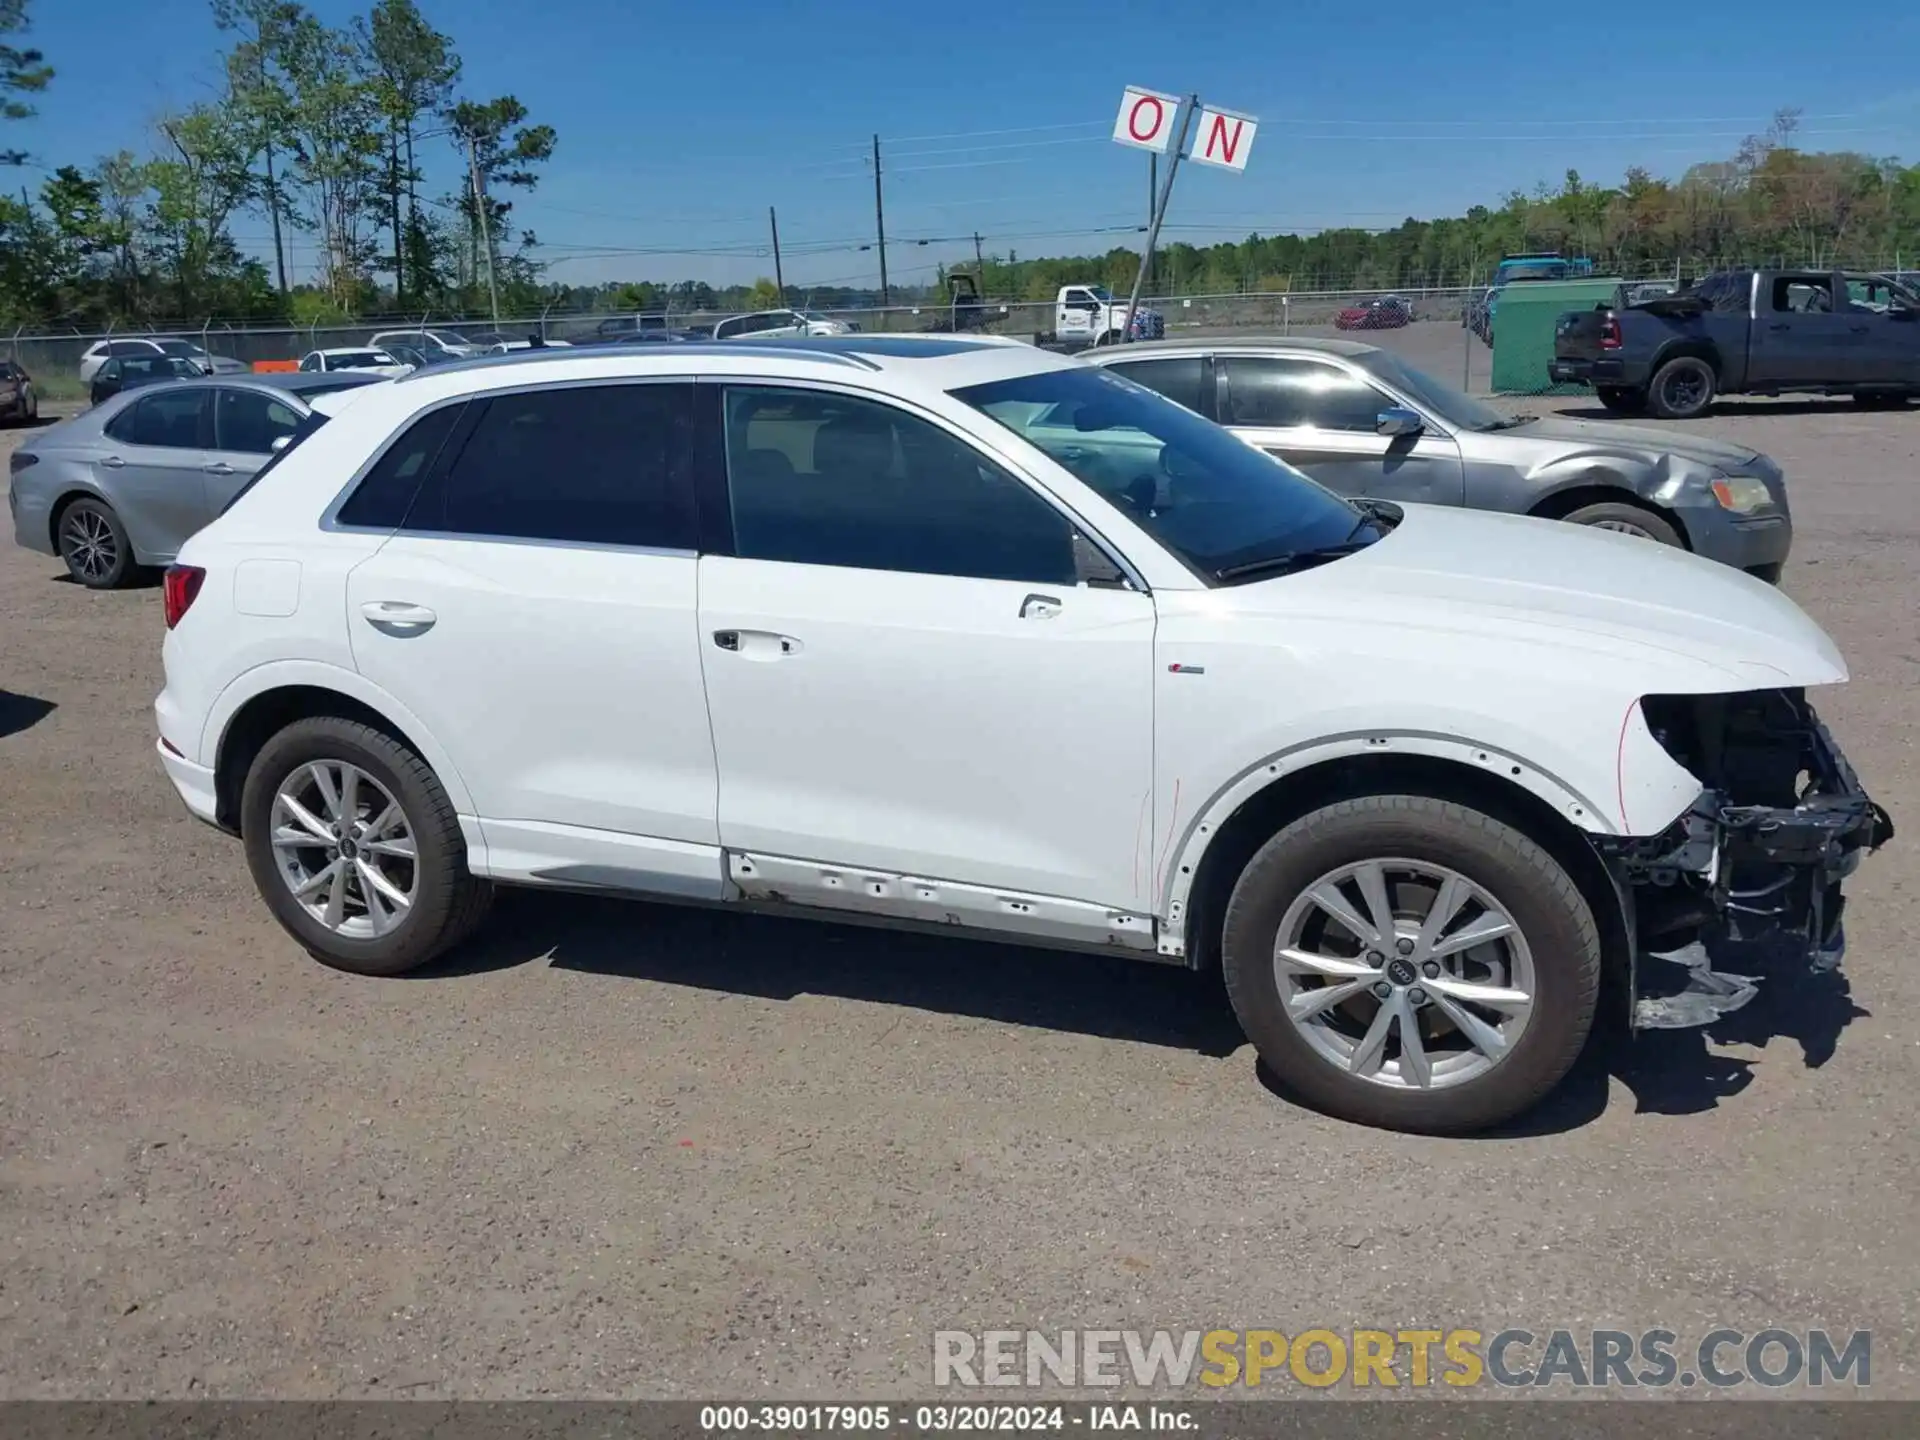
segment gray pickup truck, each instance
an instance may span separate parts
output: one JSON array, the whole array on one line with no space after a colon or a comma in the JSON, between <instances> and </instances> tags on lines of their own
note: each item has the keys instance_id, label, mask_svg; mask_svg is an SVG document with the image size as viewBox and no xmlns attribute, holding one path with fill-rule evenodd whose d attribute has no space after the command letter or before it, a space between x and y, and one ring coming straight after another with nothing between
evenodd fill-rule
<instances>
[{"instance_id":1,"label":"gray pickup truck","mask_svg":"<svg viewBox=\"0 0 1920 1440\"><path fill-rule=\"evenodd\" d=\"M1604 407L1616 413L1689 419L1705 413L1718 394L1849 394L1862 404L1900 404L1920 392L1920 296L1886 276L1810 269L1737 271L1714 273L1673 295L1563 314L1558 322L1550 374L1553 381L1591 384Z\"/></svg>"}]
</instances>

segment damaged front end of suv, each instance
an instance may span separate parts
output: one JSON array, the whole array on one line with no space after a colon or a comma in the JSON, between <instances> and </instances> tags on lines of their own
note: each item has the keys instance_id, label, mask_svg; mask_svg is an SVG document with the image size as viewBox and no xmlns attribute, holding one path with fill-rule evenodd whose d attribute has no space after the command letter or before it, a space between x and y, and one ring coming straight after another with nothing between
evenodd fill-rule
<instances>
[{"instance_id":1,"label":"damaged front end of suv","mask_svg":"<svg viewBox=\"0 0 1920 1440\"><path fill-rule=\"evenodd\" d=\"M1753 999L1760 977L1718 970L1713 963L1734 948L1800 959L1815 973L1838 966L1845 949L1842 881L1895 833L1888 813L1870 797L1799 687L1716 694L1644 696L1639 705L1647 729L1671 758L1700 781L1703 789L1686 811L1655 837L1594 837L1621 891L1635 963L1633 1025L1637 1028L1685 1028L1707 1024Z\"/></svg>"}]
</instances>

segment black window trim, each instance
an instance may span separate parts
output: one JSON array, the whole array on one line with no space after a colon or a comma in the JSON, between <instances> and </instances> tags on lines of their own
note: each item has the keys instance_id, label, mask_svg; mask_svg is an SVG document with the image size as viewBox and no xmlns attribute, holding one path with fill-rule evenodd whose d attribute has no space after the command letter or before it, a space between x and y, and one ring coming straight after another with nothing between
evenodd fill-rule
<instances>
[{"instance_id":1,"label":"black window trim","mask_svg":"<svg viewBox=\"0 0 1920 1440\"><path fill-rule=\"evenodd\" d=\"M1147 596L1153 593L1142 572L1088 520L1019 463L938 414L900 395L840 385L809 377L742 374L697 376L698 388L712 391L712 401L696 402L695 430L696 494L699 500L700 553L738 558L732 532L730 488L727 474L724 426L725 389L732 387L808 390L890 407L930 424L1005 472L1064 519L1070 528L1100 552L1126 578L1126 588ZM1082 579L1073 588L1104 588Z\"/></svg>"},{"instance_id":2,"label":"black window trim","mask_svg":"<svg viewBox=\"0 0 1920 1440\"><path fill-rule=\"evenodd\" d=\"M458 417L431 464L422 471L408 511L430 484L444 479L446 467L457 456L493 400L513 395L614 386L673 384L692 387L697 377L678 375L622 376L525 384L453 396L411 412L364 462L332 500L320 518L319 528L326 532L372 534L475 543L598 551L672 558L697 558L699 529L698 472L694 474L696 547L660 547L611 542L489 535L415 527L404 521L397 527L356 525L339 521L338 514L371 471L400 440L429 415L450 406L466 407L466 413ZM694 429L697 456L698 419Z\"/></svg>"}]
</instances>

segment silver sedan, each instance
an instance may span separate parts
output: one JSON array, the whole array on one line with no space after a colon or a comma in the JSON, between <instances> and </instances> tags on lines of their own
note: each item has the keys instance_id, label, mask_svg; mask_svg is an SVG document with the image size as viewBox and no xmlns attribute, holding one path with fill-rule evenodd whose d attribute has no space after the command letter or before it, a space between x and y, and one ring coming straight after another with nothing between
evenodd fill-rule
<instances>
[{"instance_id":1,"label":"silver sedan","mask_svg":"<svg viewBox=\"0 0 1920 1440\"><path fill-rule=\"evenodd\" d=\"M1173 398L1344 495L1505 511L1591 525L1686 548L1775 583L1789 552L1793 529L1783 475L1772 459L1744 447L1679 431L1598 421L1507 414L1452 388L1377 347L1339 340L1214 338L1135 344L1092 355L1090 360Z\"/></svg>"},{"instance_id":2,"label":"silver sedan","mask_svg":"<svg viewBox=\"0 0 1920 1440\"><path fill-rule=\"evenodd\" d=\"M10 457L9 504L18 545L62 558L74 580L90 588L105 589L127 584L142 568L170 563L186 538L212 520L285 441L309 422L316 394L382 381L364 374L277 374L163 382L116 395L80 415L34 434Z\"/></svg>"}]
</instances>

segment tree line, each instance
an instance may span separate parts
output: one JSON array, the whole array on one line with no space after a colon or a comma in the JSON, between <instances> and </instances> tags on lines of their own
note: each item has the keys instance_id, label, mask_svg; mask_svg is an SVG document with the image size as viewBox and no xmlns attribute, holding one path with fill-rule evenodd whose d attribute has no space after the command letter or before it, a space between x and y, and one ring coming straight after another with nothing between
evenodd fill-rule
<instances>
[{"instance_id":1,"label":"tree line","mask_svg":"<svg viewBox=\"0 0 1920 1440\"><path fill-rule=\"evenodd\" d=\"M213 20L227 40L218 95L160 118L145 151L123 150L87 166L61 165L33 193L0 197L0 322L89 328L199 315L305 324L378 311L475 309L497 292L503 307L528 304L542 289L533 233L513 228L511 193L532 189L558 142L553 127L530 123L527 108L513 95L474 99L461 91L461 61L452 38L432 28L412 0L379 0L344 28L326 25L295 0L211 0ZM34 112L20 95L44 90L56 73L40 52L0 44L0 119L22 119ZM424 163L433 145L451 148L461 182L439 196L428 192ZM264 261L235 242L233 225L244 216L267 228L273 256ZM0 41L28 28L27 0L0 0ZM295 251L314 256L296 282ZM0 163L21 166L28 157L8 150Z\"/></svg>"},{"instance_id":2,"label":"tree line","mask_svg":"<svg viewBox=\"0 0 1920 1440\"><path fill-rule=\"evenodd\" d=\"M0 325L90 329L196 318L307 325L394 314L510 314L750 310L792 303L828 308L872 306L873 290L789 285L784 296L770 278L724 288L693 280L563 285L547 278L533 231L514 226L512 195L534 189L558 139L511 94L481 100L465 94L456 42L427 23L413 0L379 0L344 27L326 25L295 0L208 0L225 48L218 95L159 119L146 147L51 171L34 192L0 197ZM1784 111L1727 159L1695 165L1674 181L1632 167L1617 187L1592 184L1579 175L1446 218L1200 245L1175 240L1155 255L1151 294L1451 288L1485 283L1502 255L1547 250L1592 258L1600 272L1637 276L1697 274L1719 263L1887 265L1920 254L1920 168L1888 158L1798 148L1798 112ZM1010 250L969 265L991 298L1049 302L1062 284L1103 283L1124 294L1134 279L1139 252L1119 246L1097 255L1022 257ZM28 0L0 0L0 123L25 118L56 72L40 52L6 43L28 29ZM928 287L894 286L895 304L943 300L945 273ZM243 218L264 231L265 261L233 238ZM434 195L425 174L432 157L456 181ZM29 157L0 145L0 166L21 166Z\"/></svg>"}]
</instances>

